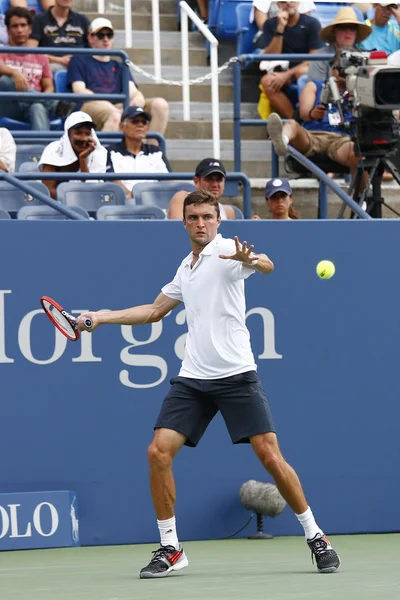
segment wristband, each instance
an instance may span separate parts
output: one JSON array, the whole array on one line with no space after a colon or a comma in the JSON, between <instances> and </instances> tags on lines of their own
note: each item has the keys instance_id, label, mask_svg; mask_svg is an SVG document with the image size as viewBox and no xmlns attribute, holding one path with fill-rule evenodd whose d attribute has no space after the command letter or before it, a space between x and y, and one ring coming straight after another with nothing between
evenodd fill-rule
<instances>
[{"instance_id":1,"label":"wristband","mask_svg":"<svg viewBox=\"0 0 400 600\"><path fill-rule=\"evenodd\" d=\"M282 32L278 32L280 31L274 30L272 36L273 34L273 37L278 36L282 36L285 34Z\"/></svg>"}]
</instances>

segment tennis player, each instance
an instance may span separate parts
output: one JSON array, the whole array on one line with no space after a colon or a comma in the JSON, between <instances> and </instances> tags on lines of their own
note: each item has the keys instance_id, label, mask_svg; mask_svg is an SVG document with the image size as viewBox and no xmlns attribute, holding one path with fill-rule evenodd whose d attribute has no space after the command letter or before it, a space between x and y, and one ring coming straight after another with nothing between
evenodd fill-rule
<instances>
[{"instance_id":1,"label":"tennis player","mask_svg":"<svg viewBox=\"0 0 400 600\"><path fill-rule=\"evenodd\" d=\"M275 269L272 261L264 254L255 254L253 246L235 239L225 239L217 232L221 221L217 199L207 191L198 190L189 194L183 204L183 223L188 233L192 250L183 260L172 282L166 284L153 303L118 311L85 313L79 317L79 327L84 330L83 318L90 317L93 322L92 330L102 324L137 325L159 321L170 311L183 302L185 306L188 328L184 359L178 377L171 380L171 388L164 401L155 426L155 434L148 451L150 470L150 486L160 534L160 547L154 552L151 561L140 572L140 578L161 578L188 566L188 559L178 539L174 509L176 496L172 467L173 459L183 445L195 447L216 413L221 411L233 443L250 443L264 466L274 479L281 494L295 513L304 530L306 539L320 572L334 572L340 565L340 559L317 524L305 498L298 476L281 454L265 393L258 377L245 320L245 303L244 280L256 272L266 275Z\"/></svg>"}]
</instances>

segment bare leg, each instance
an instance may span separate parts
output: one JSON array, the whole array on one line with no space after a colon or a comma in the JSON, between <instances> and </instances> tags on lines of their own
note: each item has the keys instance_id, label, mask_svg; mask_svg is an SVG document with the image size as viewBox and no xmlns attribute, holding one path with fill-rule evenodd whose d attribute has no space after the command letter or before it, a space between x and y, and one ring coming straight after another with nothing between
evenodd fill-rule
<instances>
[{"instance_id":1,"label":"bare leg","mask_svg":"<svg viewBox=\"0 0 400 600\"><path fill-rule=\"evenodd\" d=\"M150 126L151 130L159 133L164 135L168 124L169 106L167 101L162 98L154 98L145 103L145 108L151 115L151 122ZM148 140L152 143L158 145L158 140Z\"/></svg>"},{"instance_id":2,"label":"bare leg","mask_svg":"<svg viewBox=\"0 0 400 600\"><path fill-rule=\"evenodd\" d=\"M354 144L349 138L349 141L343 144L339 149L333 156L334 160L344 165L349 167L352 179L354 179L358 163L359 163L360 157L356 156L354 152ZM360 182L360 192L363 191L368 181L368 175L366 172Z\"/></svg>"},{"instance_id":3,"label":"bare leg","mask_svg":"<svg viewBox=\"0 0 400 600\"><path fill-rule=\"evenodd\" d=\"M203 19L207 20L208 18L208 1L206 0L197 0L197 4L199 9L200 17Z\"/></svg>"},{"instance_id":4,"label":"bare leg","mask_svg":"<svg viewBox=\"0 0 400 600\"><path fill-rule=\"evenodd\" d=\"M121 111L117 109L113 109L109 114L102 128L102 131L108 132L119 131L119 126L121 118Z\"/></svg>"},{"instance_id":5,"label":"bare leg","mask_svg":"<svg viewBox=\"0 0 400 600\"><path fill-rule=\"evenodd\" d=\"M287 118L293 118L294 108L292 104L289 99L283 91L274 91L270 86L270 77L268 73L261 78L261 84L271 103L275 109L282 117Z\"/></svg>"},{"instance_id":6,"label":"bare leg","mask_svg":"<svg viewBox=\"0 0 400 600\"><path fill-rule=\"evenodd\" d=\"M158 521L172 518L175 513L174 509L176 497L176 490L172 470L172 463L173 459L186 440L185 436L179 433L169 429L157 429L148 450L148 454L150 470L150 485L153 502Z\"/></svg>"},{"instance_id":7,"label":"bare leg","mask_svg":"<svg viewBox=\"0 0 400 600\"><path fill-rule=\"evenodd\" d=\"M302 514L307 510L308 506L299 478L293 468L286 462L281 453L275 433L267 433L254 436L250 438L253 449L265 468L273 478L279 491L288 504L296 514Z\"/></svg>"}]
</instances>

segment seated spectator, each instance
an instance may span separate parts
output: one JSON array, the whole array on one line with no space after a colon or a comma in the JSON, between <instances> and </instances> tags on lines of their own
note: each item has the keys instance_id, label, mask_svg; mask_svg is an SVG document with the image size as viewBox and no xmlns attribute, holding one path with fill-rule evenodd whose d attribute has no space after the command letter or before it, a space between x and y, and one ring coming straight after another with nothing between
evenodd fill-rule
<instances>
[{"instance_id":1,"label":"seated spectator","mask_svg":"<svg viewBox=\"0 0 400 600\"><path fill-rule=\"evenodd\" d=\"M270 138L278 155L286 155L288 143L308 158L318 154L325 154L335 161L348 167L353 176L359 161L359 157L355 155L354 146L351 136L352 132L350 128L349 134L343 134L339 128L340 118L336 107L333 103L327 107L320 103L320 97L323 81L307 82L300 99L300 116L303 121L303 126L291 119L283 125L279 116L275 112L269 116L267 128ZM354 124L354 117L344 101L343 111L346 121ZM337 71L333 71L338 83L339 90L344 91L345 80L339 77Z\"/></svg>"},{"instance_id":2,"label":"seated spectator","mask_svg":"<svg viewBox=\"0 0 400 600\"><path fill-rule=\"evenodd\" d=\"M15 170L16 154L16 144L12 135L8 129L4 128L0 128L0 170L7 172L12 172Z\"/></svg>"},{"instance_id":3,"label":"seated spectator","mask_svg":"<svg viewBox=\"0 0 400 600\"><path fill-rule=\"evenodd\" d=\"M219 200L223 195L225 185L226 173L225 167L220 160L213 158L205 158L197 165L193 182L198 190L204 190L209 192ZM183 219L183 210L184 200L188 195L188 191L179 191L175 193L170 202L167 217L169 219ZM235 213L232 206L219 203L221 219L235 219Z\"/></svg>"},{"instance_id":4,"label":"seated spectator","mask_svg":"<svg viewBox=\"0 0 400 600\"><path fill-rule=\"evenodd\" d=\"M112 59L108 56L75 56L71 59L68 69L68 82L74 93L86 94L90 95L94 93L122 93L122 70L125 66L120 62ZM168 118L168 103L162 98L156 98L146 101L130 76L129 88L130 100L131 105L143 107L151 116L151 130L164 134L167 126ZM103 131L118 131L122 112L122 104L114 104L109 101L91 101L88 97L88 101L83 104L82 110L90 114L97 128ZM97 18L90 25L88 40L91 48L96 49L111 49L113 45L114 29L110 20L103 18Z\"/></svg>"},{"instance_id":5,"label":"seated spectator","mask_svg":"<svg viewBox=\"0 0 400 600\"><path fill-rule=\"evenodd\" d=\"M3 9L4 4L2 0L0 0L0 45L8 45L8 35L7 28L5 24L5 15ZM9 0L7 8L12 7L23 7L28 9L28 5L27 0ZM40 4L43 10L47 10L53 3L54 0L41 0Z\"/></svg>"},{"instance_id":6,"label":"seated spectator","mask_svg":"<svg viewBox=\"0 0 400 600\"><path fill-rule=\"evenodd\" d=\"M371 34L372 28L358 20L354 11L351 7L344 7L339 10L332 23L320 30L319 35L320 39L329 45L319 49L315 54L326 54L335 53L338 58L342 50L355 50L357 46ZM308 81L326 80L332 75L332 67L329 61L317 61L311 63L308 72Z\"/></svg>"},{"instance_id":7,"label":"seated spectator","mask_svg":"<svg viewBox=\"0 0 400 600\"><path fill-rule=\"evenodd\" d=\"M275 178L266 182L265 197L271 212L271 219L278 220L296 220L300 218L299 214L293 209L293 193L289 181L285 178ZM260 220L259 216L253 215L253 219Z\"/></svg>"},{"instance_id":8,"label":"seated spectator","mask_svg":"<svg viewBox=\"0 0 400 600\"><path fill-rule=\"evenodd\" d=\"M363 49L368 51L375 50L386 51L388 55L400 49L400 29L399 25L400 17L400 13L397 3L381 3L374 4L375 14L372 20L367 20L366 23L372 27L372 32L367 39L363 41L361 45ZM392 20L392 16L396 16L396 22Z\"/></svg>"},{"instance_id":9,"label":"seated spectator","mask_svg":"<svg viewBox=\"0 0 400 600\"><path fill-rule=\"evenodd\" d=\"M120 130L123 132L124 136L121 142L109 146L107 152L107 172L124 173L168 173L171 169L167 159L158 146L144 143L143 140L147 137L151 116L143 108L136 106L130 106L122 113L120 126ZM133 179L131 180L117 180L116 182L124 189L127 198L132 198L132 189L134 185L143 180Z\"/></svg>"},{"instance_id":10,"label":"seated spectator","mask_svg":"<svg viewBox=\"0 0 400 600\"><path fill-rule=\"evenodd\" d=\"M66 120L64 126L64 133L59 140L50 143L44 150L39 162L39 169L43 172L69 172L104 173L106 169L107 151L100 143L96 135L91 117L82 111L72 113ZM61 180L43 180L44 184L48 187L52 199L57 199L57 187Z\"/></svg>"},{"instance_id":11,"label":"seated spectator","mask_svg":"<svg viewBox=\"0 0 400 600\"><path fill-rule=\"evenodd\" d=\"M0 91L9 92L22 92L26 91L42 93L50 93L54 92L53 78L47 57L43 55L26 53L14 54L3 53L0 57ZM62 102L45 100L45 96L38 96L38 102L17 101L6 98L0 98L0 115L6 117L28 122L33 130L50 130L49 116L57 116L66 117L75 105ZM7 10L5 20L9 37L9 46L27 47L27 43L32 30L32 15L27 9L20 7L14 7Z\"/></svg>"},{"instance_id":12,"label":"seated spectator","mask_svg":"<svg viewBox=\"0 0 400 600\"><path fill-rule=\"evenodd\" d=\"M265 22L263 31L265 47L262 53L269 54L306 53L314 53L321 47L322 43L319 37L320 24L317 19L298 12L298 2L277 2L280 10L277 16ZM294 107L297 102L297 92L291 101L287 94L290 93L289 85L297 82L299 78L307 73L309 63L306 61L302 62L290 61L288 70L281 72L274 71L262 76L261 85L270 102L282 117L291 118L294 112Z\"/></svg>"},{"instance_id":13,"label":"seated spectator","mask_svg":"<svg viewBox=\"0 0 400 600\"><path fill-rule=\"evenodd\" d=\"M87 38L90 22L86 15L71 10L72 0L54 0L54 5L50 7L47 11L34 16L32 33L28 43L29 46L35 47L39 46L43 47L66 48L72 47L77 48L87 47L88 43ZM67 68L71 57L70 55L60 56L47 55L53 72Z\"/></svg>"},{"instance_id":14,"label":"seated spectator","mask_svg":"<svg viewBox=\"0 0 400 600\"><path fill-rule=\"evenodd\" d=\"M275 17L280 12L276 2L269 0L253 0L252 6L249 18L249 22L251 23L255 22L259 31L253 39L253 43L258 45L256 47L265 47L265 45L260 38L261 38L265 21L269 18ZM313 2L307 0L299 2L299 13L304 14L308 14L316 9L314 2Z\"/></svg>"}]
</instances>

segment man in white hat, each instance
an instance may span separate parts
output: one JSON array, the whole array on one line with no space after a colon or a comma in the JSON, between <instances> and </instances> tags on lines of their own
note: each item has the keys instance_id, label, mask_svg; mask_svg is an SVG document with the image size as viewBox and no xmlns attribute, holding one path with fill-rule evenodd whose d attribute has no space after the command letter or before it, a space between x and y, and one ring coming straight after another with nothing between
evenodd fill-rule
<instances>
[{"instance_id":1,"label":"man in white hat","mask_svg":"<svg viewBox=\"0 0 400 600\"><path fill-rule=\"evenodd\" d=\"M123 93L122 76L125 66L119 61L113 60L107 55L87 56L80 55L72 58L68 66L68 82L74 93L88 94L88 101L81 106L82 110L90 115L98 130L106 131L118 131L123 107L121 103L113 103L109 101L90 100L90 95L94 93ZM138 89L130 75L129 87L130 105L143 107L151 116L151 129L164 135L168 121L168 104L164 98L154 98L146 102L143 95ZM113 46L114 30L111 21L100 16L92 21L89 28L88 41L91 48L96 49L111 50Z\"/></svg>"},{"instance_id":2,"label":"man in white hat","mask_svg":"<svg viewBox=\"0 0 400 600\"><path fill-rule=\"evenodd\" d=\"M350 50L355 50L357 45L370 36L372 29L369 25L363 23L358 20L355 11L350 7L343 7L337 13L332 23L320 30L319 35L322 41L330 45L317 50L316 54L326 54L335 53L338 57L343 49ZM328 61L311 62L308 72L308 81L327 80L331 75L331 66Z\"/></svg>"},{"instance_id":3,"label":"man in white hat","mask_svg":"<svg viewBox=\"0 0 400 600\"><path fill-rule=\"evenodd\" d=\"M369 51L374 50L386 51L388 55L400 49L400 29L399 25L400 17L400 13L397 3L383 3L374 4L375 12L374 19L365 21L372 27L372 33L362 44L362 48ZM391 19L394 15L395 19Z\"/></svg>"},{"instance_id":4,"label":"man in white hat","mask_svg":"<svg viewBox=\"0 0 400 600\"><path fill-rule=\"evenodd\" d=\"M79 172L102 173L106 172L107 151L99 142L94 129L94 124L90 115L81 111L75 111L67 118L64 125L64 133L61 138L47 145L43 152L39 162L39 169L43 172ZM58 180L44 180L43 182L48 188L52 199L57 199L57 185L62 182Z\"/></svg>"}]
</instances>

